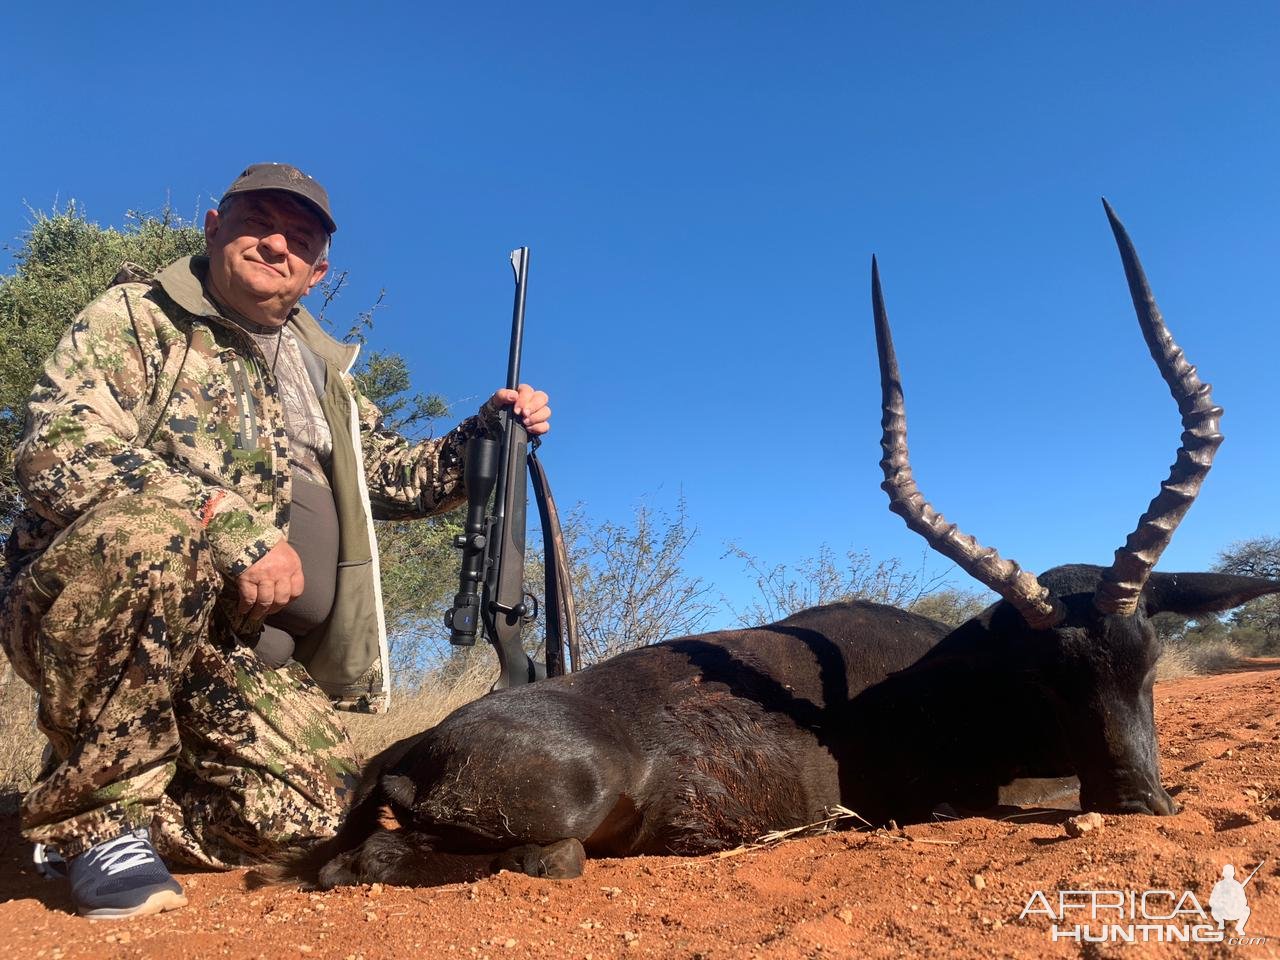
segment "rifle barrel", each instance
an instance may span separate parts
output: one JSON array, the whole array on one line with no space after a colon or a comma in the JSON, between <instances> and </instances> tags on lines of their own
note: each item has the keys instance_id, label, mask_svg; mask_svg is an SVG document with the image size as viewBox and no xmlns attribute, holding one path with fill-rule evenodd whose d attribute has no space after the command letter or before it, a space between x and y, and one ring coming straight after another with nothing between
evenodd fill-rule
<instances>
[{"instance_id":1,"label":"rifle barrel","mask_svg":"<svg viewBox=\"0 0 1280 960\"><path fill-rule=\"evenodd\" d=\"M512 330L507 379L507 389L518 389L525 310L525 297L529 257L529 247L522 247L511 252L510 257L516 280L516 293L513 307Z\"/></svg>"}]
</instances>

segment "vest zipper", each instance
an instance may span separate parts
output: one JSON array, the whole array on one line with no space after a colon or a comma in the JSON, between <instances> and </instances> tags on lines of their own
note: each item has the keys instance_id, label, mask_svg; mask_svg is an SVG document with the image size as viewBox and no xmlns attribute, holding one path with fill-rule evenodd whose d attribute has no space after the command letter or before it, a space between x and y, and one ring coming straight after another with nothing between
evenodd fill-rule
<instances>
[{"instance_id":1,"label":"vest zipper","mask_svg":"<svg viewBox=\"0 0 1280 960\"><path fill-rule=\"evenodd\" d=\"M256 449L258 442L258 432L252 394L247 370L242 360L238 357L230 364L237 391L237 404L240 416L240 440L242 448L248 450Z\"/></svg>"}]
</instances>

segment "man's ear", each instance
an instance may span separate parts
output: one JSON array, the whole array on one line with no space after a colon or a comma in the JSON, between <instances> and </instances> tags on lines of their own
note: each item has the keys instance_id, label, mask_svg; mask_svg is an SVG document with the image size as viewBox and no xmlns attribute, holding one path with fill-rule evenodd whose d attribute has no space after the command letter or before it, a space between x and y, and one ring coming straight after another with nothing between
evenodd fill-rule
<instances>
[{"instance_id":1,"label":"man's ear","mask_svg":"<svg viewBox=\"0 0 1280 960\"><path fill-rule=\"evenodd\" d=\"M219 214L216 209L209 209L206 213L204 224L204 233L207 244L211 243L217 231L220 220Z\"/></svg>"},{"instance_id":2,"label":"man's ear","mask_svg":"<svg viewBox=\"0 0 1280 960\"><path fill-rule=\"evenodd\" d=\"M313 271L304 295L309 294L314 287L320 282L327 273L329 268L329 262L326 260L321 260L313 267Z\"/></svg>"},{"instance_id":3,"label":"man's ear","mask_svg":"<svg viewBox=\"0 0 1280 960\"><path fill-rule=\"evenodd\" d=\"M1189 617L1228 610L1261 596L1280 592L1280 582L1261 578L1212 573L1156 573L1151 574L1143 593L1148 617L1164 612L1176 613Z\"/></svg>"}]
</instances>

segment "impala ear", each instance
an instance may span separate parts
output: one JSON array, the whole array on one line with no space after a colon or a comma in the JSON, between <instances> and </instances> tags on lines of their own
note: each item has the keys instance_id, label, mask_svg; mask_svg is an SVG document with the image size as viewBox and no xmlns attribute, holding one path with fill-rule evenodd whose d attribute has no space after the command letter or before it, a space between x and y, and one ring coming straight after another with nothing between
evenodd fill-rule
<instances>
[{"instance_id":1,"label":"impala ear","mask_svg":"<svg viewBox=\"0 0 1280 960\"><path fill-rule=\"evenodd\" d=\"M388 774L380 778L380 785L384 794L401 807L411 808L416 796L416 787L412 780L406 776Z\"/></svg>"},{"instance_id":2,"label":"impala ear","mask_svg":"<svg viewBox=\"0 0 1280 960\"><path fill-rule=\"evenodd\" d=\"M1151 575L1143 592L1147 616L1169 611L1193 618L1197 615L1228 610L1261 596L1280 592L1280 582L1261 578L1211 573L1157 573Z\"/></svg>"}]
</instances>

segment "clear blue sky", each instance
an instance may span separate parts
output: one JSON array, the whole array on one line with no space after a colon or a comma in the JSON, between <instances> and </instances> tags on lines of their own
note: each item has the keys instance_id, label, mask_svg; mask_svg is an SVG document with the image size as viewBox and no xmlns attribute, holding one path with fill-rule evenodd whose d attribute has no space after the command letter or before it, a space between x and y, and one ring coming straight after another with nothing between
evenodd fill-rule
<instances>
[{"instance_id":1,"label":"clear blue sky","mask_svg":"<svg viewBox=\"0 0 1280 960\"><path fill-rule=\"evenodd\" d=\"M1142 344L1098 196L1107 195L1132 232L1172 331L1225 407L1225 442L1205 488L1160 565L1168 570L1206 567L1231 540L1278 531L1277 264L1280 253L1280 7L1272 3L801 3L497 4L113 5L23 5L0 29L6 144L0 152L0 238L18 239L29 214L75 197L100 222L119 223L128 208L203 210L249 161L292 161L328 185L340 225L332 260L353 277L340 309L353 314L387 288L373 343L409 357L419 390L444 394L465 414L503 379L510 305L509 248L532 246L525 374L552 392L555 428L543 452L560 500L623 521L642 499L669 508L681 492L700 531L688 565L740 604L751 592L742 570L720 556L728 539L771 562L797 561L824 543L916 560L921 550L879 491L879 402L868 291L869 256L878 253L905 378L914 462L925 495L965 529L1033 570L1068 561L1108 562L1167 473L1180 434L1177 413Z\"/></svg>"}]
</instances>

